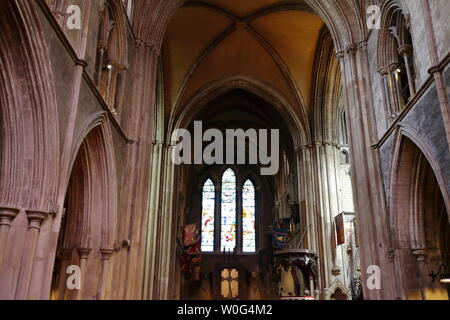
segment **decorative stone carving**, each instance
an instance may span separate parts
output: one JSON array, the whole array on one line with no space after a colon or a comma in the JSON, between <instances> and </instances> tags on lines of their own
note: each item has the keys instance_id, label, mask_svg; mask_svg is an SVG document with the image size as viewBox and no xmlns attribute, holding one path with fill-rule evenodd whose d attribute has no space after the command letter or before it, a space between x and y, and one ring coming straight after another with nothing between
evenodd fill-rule
<instances>
[{"instance_id":1,"label":"decorative stone carving","mask_svg":"<svg viewBox=\"0 0 450 320\"><path fill-rule=\"evenodd\" d=\"M341 273L341 268L338 266L334 266L332 269L332 275L336 277L340 275Z\"/></svg>"},{"instance_id":2,"label":"decorative stone carving","mask_svg":"<svg viewBox=\"0 0 450 320\"><path fill-rule=\"evenodd\" d=\"M328 300L330 300L335 293L336 291L340 291L347 299L347 300L351 300L352 298L352 292L347 288L344 285L339 279L336 279L332 284L330 287L324 289L323 292L323 299Z\"/></svg>"}]
</instances>

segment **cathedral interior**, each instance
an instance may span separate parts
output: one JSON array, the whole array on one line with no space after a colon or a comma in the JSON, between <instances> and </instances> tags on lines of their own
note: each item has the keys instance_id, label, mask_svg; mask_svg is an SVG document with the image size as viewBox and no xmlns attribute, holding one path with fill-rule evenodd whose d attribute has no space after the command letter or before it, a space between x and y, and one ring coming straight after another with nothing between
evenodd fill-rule
<instances>
[{"instance_id":1,"label":"cathedral interior","mask_svg":"<svg viewBox=\"0 0 450 320\"><path fill-rule=\"evenodd\" d=\"M450 1L444 0L0 0L0 300L449 300L450 293ZM279 132L277 173L263 176L264 161L198 161L198 148L182 154L194 158L179 165L172 160L178 143L173 138L175 131L196 136L200 122L203 130L223 134L231 130L250 132L262 132ZM231 157L250 159L256 147L250 143ZM200 142L200 159L207 144ZM215 148L215 155L231 150Z\"/></svg>"}]
</instances>

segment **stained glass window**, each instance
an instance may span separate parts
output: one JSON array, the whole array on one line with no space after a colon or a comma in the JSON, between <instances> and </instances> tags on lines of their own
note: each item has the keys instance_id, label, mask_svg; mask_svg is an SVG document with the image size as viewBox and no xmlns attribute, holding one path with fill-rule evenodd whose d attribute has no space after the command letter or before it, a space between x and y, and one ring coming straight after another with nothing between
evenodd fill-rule
<instances>
[{"instance_id":1,"label":"stained glass window","mask_svg":"<svg viewBox=\"0 0 450 320\"><path fill-rule=\"evenodd\" d=\"M222 180L221 207L221 251L233 251L236 245L236 177L234 172L232 169L228 169L223 175Z\"/></svg>"},{"instance_id":2,"label":"stained glass window","mask_svg":"<svg viewBox=\"0 0 450 320\"><path fill-rule=\"evenodd\" d=\"M243 252L247 253L251 253L256 252L256 219L255 210L256 212L255 203L255 188L253 184L250 180L247 180L243 187L242 196L242 206L243 210L242 215L242 248Z\"/></svg>"},{"instance_id":3,"label":"stained glass window","mask_svg":"<svg viewBox=\"0 0 450 320\"><path fill-rule=\"evenodd\" d=\"M239 242L237 239L241 240L238 250L244 253L256 253L256 190L254 184L251 180L247 180L242 187L242 193L240 198L240 203L237 203L238 199L237 194L237 177L235 173L232 169L228 169L223 173L221 184L221 194L220 199L215 197L215 186L210 178L204 183L202 191L201 248L201 252L230 252L234 251ZM216 205L219 205L220 200L220 219L215 219L215 213ZM237 208L242 209L241 216L238 216ZM220 227L220 233L216 234L215 229ZM219 242L219 247L214 245ZM240 230L239 235L236 230Z\"/></svg>"},{"instance_id":4,"label":"stained glass window","mask_svg":"<svg viewBox=\"0 0 450 320\"><path fill-rule=\"evenodd\" d=\"M201 250L204 252L214 252L214 232L215 226L214 222L215 208L215 190L213 182L209 178L205 183L203 187L202 196L202 218L201 241Z\"/></svg>"}]
</instances>

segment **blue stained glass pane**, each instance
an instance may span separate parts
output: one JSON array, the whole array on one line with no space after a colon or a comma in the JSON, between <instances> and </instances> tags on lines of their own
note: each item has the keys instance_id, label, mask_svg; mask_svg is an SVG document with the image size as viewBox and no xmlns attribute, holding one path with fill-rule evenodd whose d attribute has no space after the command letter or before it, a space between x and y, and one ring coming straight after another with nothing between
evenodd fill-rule
<instances>
[{"instance_id":1,"label":"blue stained glass pane","mask_svg":"<svg viewBox=\"0 0 450 320\"><path fill-rule=\"evenodd\" d=\"M202 196L202 218L201 241L201 250L204 252L214 252L214 226L215 204L215 190L213 182L209 178L205 183L203 187Z\"/></svg>"},{"instance_id":2,"label":"blue stained glass pane","mask_svg":"<svg viewBox=\"0 0 450 320\"><path fill-rule=\"evenodd\" d=\"M228 169L223 175L222 180L221 208L221 251L233 251L236 245L236 178L235 174L232 169Z\"/></svg>"},{"instance_id":3,"label":"blue stained glass pane","mask_svg":"<svg viewBox=\"0 0 450 320\"><path fill-rule=\"evenodd\" d=\"M242 218L242 228L243 232L242 236L243 242L243 252L250 253L256 252L256 213L255 188L253 184L250 180L247 180L243 187L242 198L243 209Z\"/></svg>"}]
</instances>

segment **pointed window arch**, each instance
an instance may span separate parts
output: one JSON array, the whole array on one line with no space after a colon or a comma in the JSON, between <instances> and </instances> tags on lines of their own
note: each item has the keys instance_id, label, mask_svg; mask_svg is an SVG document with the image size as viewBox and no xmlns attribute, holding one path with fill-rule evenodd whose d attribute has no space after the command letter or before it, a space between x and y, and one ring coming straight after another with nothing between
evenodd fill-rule
<instances>
[{"instance_id":1,"label":"pointed window arch","mask_svg":"<svg viewBox=\"0 0 450 320\"><path fill-rule=\"evenodd\" d=\"M217 176L214 172L210 172L209 178L205 178L201 191L201 214L199 219L201 236L201 252L209 254L217 254L225 252L237 252L243 254L256 254L258 249L257 242L257 235L258 207L257 203L258 195L256 185L253 179L248 177L237 169L228 168L226 171L220 171L221 176ZM213 177L221 177L216 182Z\"/></svg>"},{"instance_id":2,"label":"pointed window arch","mask_svg":"<svg viewBox=\"0 0 450 320\"><path fill-rule=\"evenodd\" d=\"M385 102L385 108L388 118L393 119L397 117L407 105L411 99L416 93L416 82L417 74L415 64L415 60L410 15L405 13L398 1L385 1L382 8L382 27L379 35L378 46L378 60L381 83Z\"/></svg>"},{"instance_id":3,"label":"pointed window arch","mask_svg":"<svg viewBox=\"0 0 450 320\"><path fill-rule=\"evenodd\" d=\"M251 180L247 180L243 185L242 196L242 248L243 252L248 253L252 253L256 252L256 193L254 185Z\"/></svg>"},{"instance_id":4,"label":"pointed window arch","mask_svg":"<svg viewBox=\"0 0 450 320\"><path fill-rule=\"evenodd\" d=\"M202 190L202 214L201 237L201 250L204 252L214 252L214 240L215 218L215 187L210 178L204 184Z\"/></svg>"},{"instance_id":5,"label":"pointed window arch","mask_svg":"<svg viewBox=\"0 0 450 320\"><path fill-rule=\"evenodd\" d=\"M236 193L236 175L234 171L230 168L224 172L222 177L221 194L221 251L234 251L236 244Z\"/></svg>"}]
</instances>

